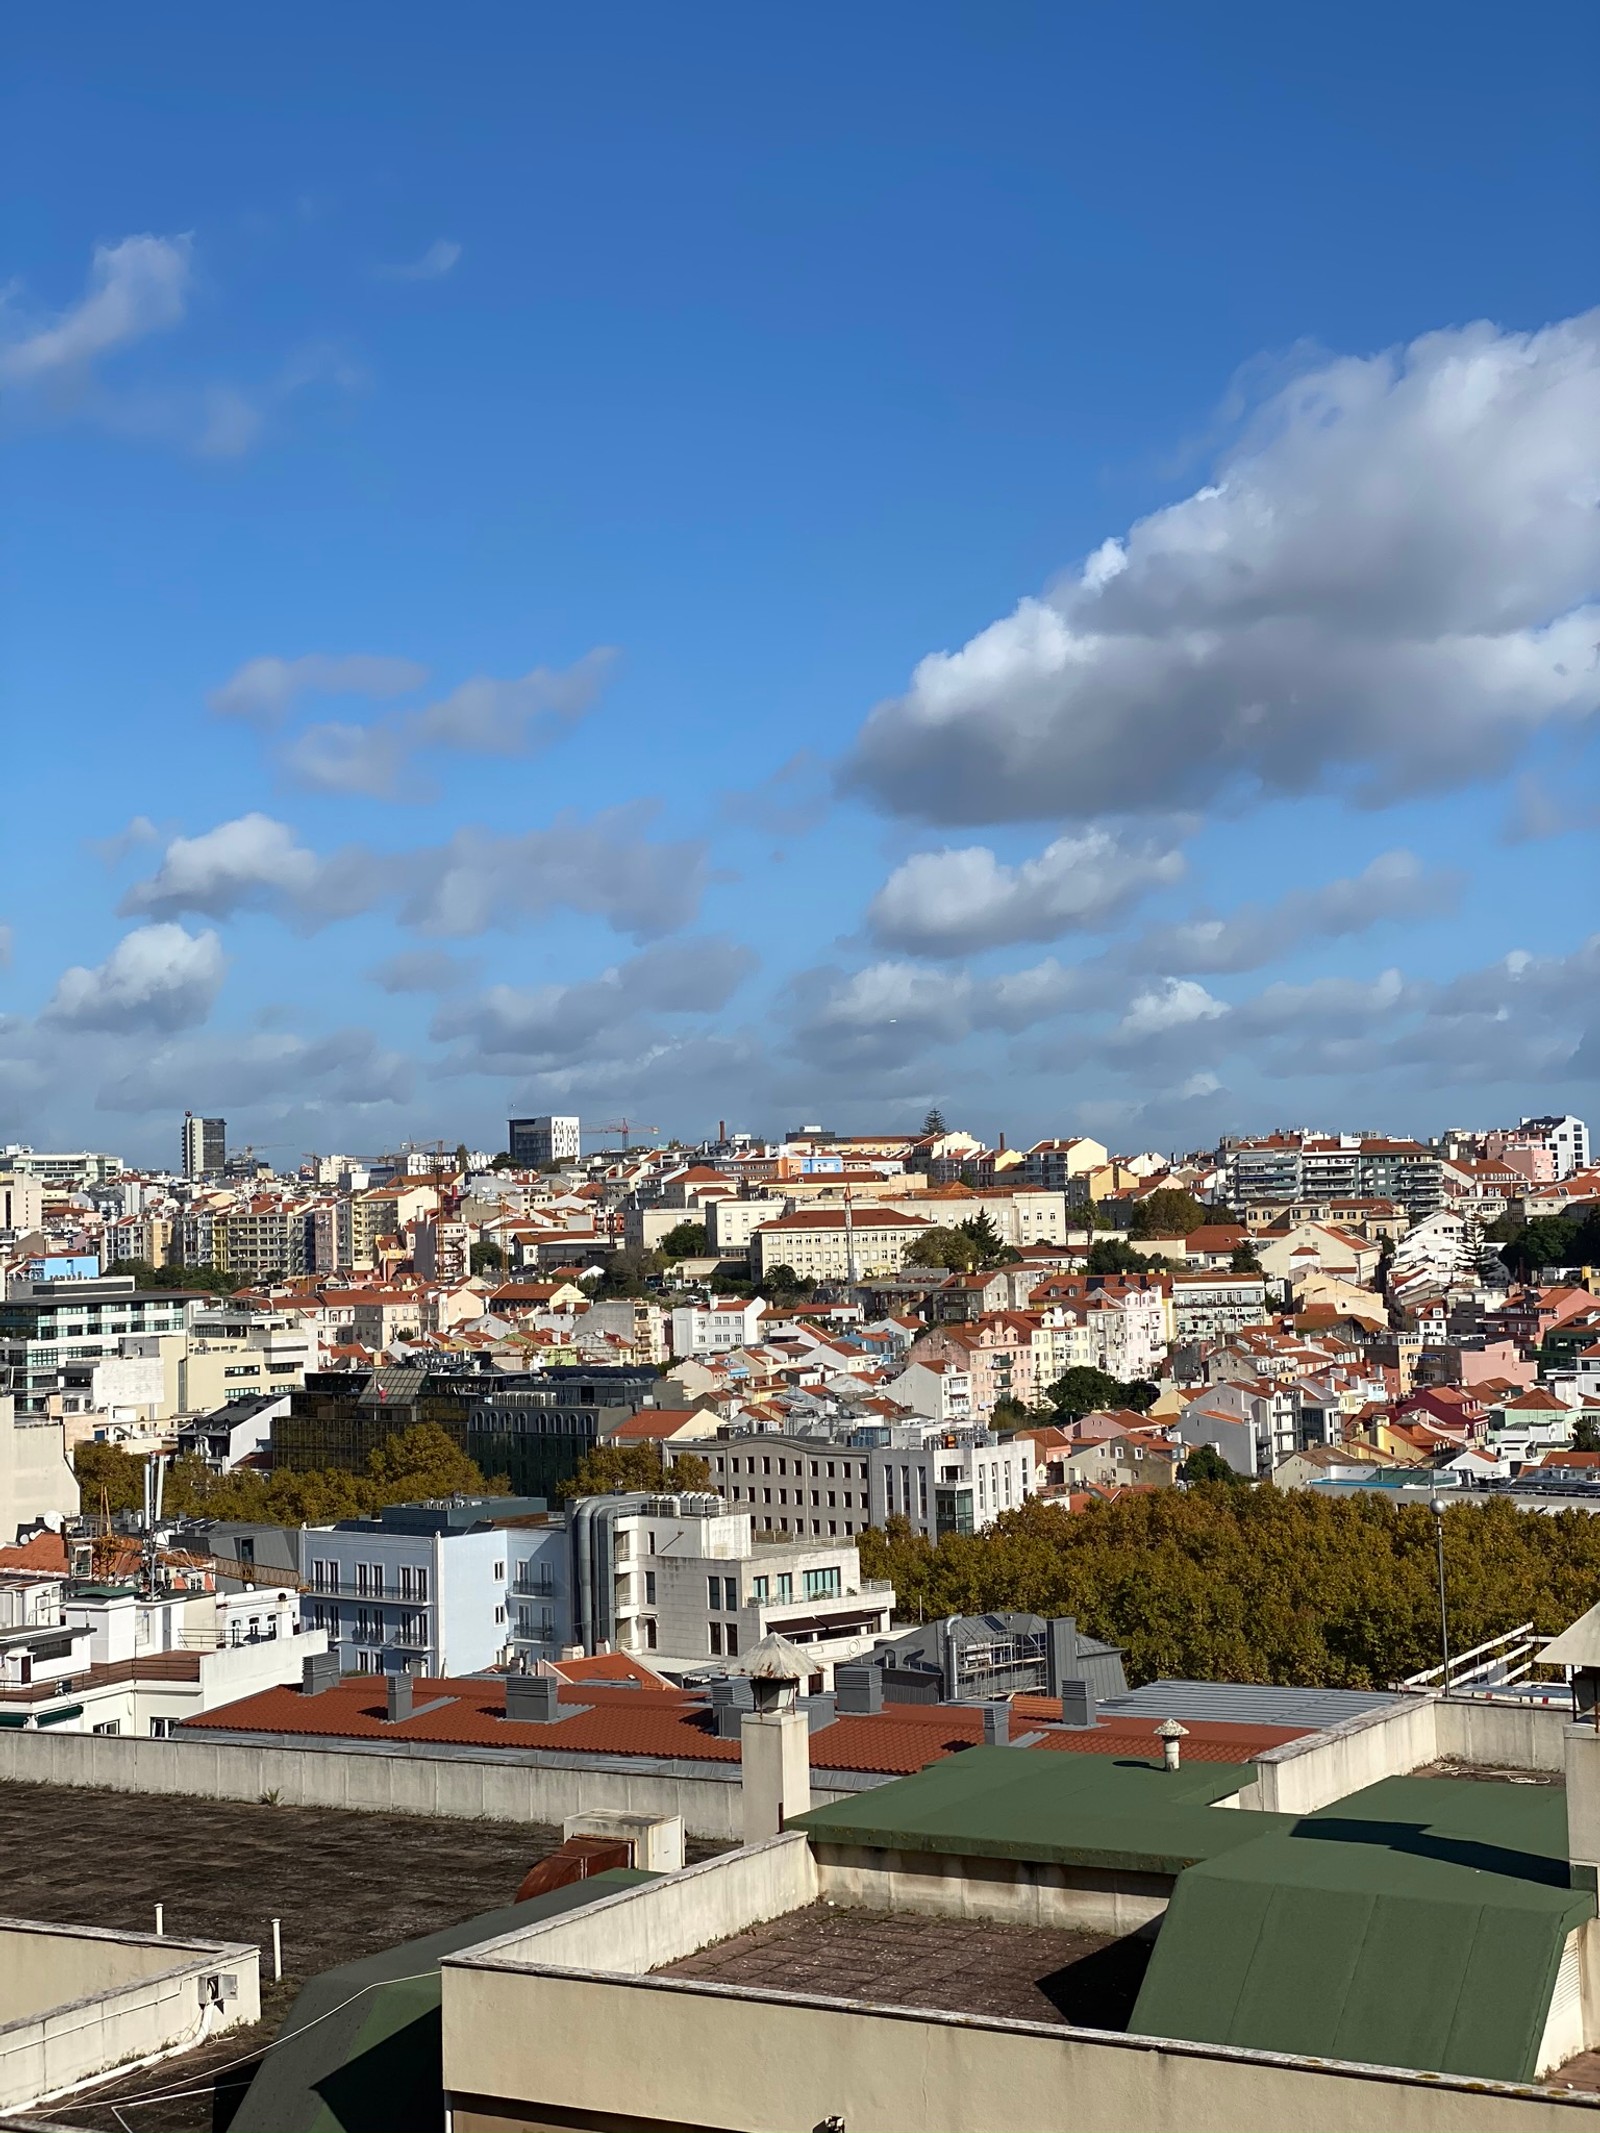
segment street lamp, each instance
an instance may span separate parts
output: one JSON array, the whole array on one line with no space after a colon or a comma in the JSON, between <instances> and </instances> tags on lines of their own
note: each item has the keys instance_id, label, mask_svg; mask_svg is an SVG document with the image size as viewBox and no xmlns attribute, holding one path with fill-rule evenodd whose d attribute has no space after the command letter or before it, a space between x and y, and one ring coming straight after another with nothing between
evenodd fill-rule
<instances>
[{"instance_id":1,"label":"street lamp","mask_svg":"<svg viewBox=\"0 0 1600 2133\"><path fill-rule=\"evenodd\" d=\"M1443 1662L1442 1675L1442 1691L1447 1693L1449 1686L1450 1650L1449 1646L1443 1537L1444 1531L1445 1499L1436 1492L1431 1498L1429 1507L1435 1520L1441 1640Z\"/></svg>"}]
</instances>

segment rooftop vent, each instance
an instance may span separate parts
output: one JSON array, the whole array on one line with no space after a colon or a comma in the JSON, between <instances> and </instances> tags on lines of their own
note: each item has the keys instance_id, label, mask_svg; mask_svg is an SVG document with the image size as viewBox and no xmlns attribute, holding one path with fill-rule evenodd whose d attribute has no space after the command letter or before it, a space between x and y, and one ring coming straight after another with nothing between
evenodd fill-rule
<instances>
[{"instance_id":1,"label":"rooftop vent","mask_svg":"<svg viewBox=\"0 0 1600 2133\"><path fill-rule=\"evenodd\" d=\"M304 1659L302 1670L302 1693L309 1696L319 1694L337 1685L340 1679L340 1663L336 1652L328 1651L323 1653L310 1655Z\"/></svg>"},{"instance_id":2,"label":"rooftop vent","mask_svg":"<svg viewBox=\"0 0 1600 2133\"><path fill-rule=\"evenodd\" d=\"M554 1675L509 1675L506 1680L506 1720L520 1723L551 1724L560 1717L559 1699L560 1679Z\"/></svg>"},{"instance_id":3,"label":"rooftop vent","mask_svg":"<svg viewBox=\"0 0 1600 2133\"><path fill-rule=\"evenodd\" d=\"M398 1673L387 1676L387 1707L386 1714L388 1723L398 1723L411 1718L413 1709L413 1682L410 1673Z\"/></svg>"}]
</instances>

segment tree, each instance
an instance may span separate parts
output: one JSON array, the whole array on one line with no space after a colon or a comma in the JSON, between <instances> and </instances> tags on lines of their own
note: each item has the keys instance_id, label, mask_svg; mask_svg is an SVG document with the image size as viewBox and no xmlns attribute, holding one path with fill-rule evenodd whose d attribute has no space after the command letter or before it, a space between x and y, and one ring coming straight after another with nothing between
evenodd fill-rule
<instances>
[{"instance_id":1,"label":"tree","mask_svg":"<svg viewBox=\"0 0 1600 2133\"><path fill-rule=\"evenodd\" d=\"M472 1275L503 1272L505 1265L504 1249L492 1241L482 1240L472 1244L469 1253L469 1264Z\"/></svg>"},{"instance_id":2,"label":"tree","mask_svg":"<svg viewBox=\"0 0 1600 2133\"><path fill-rule=\"evenodd\" d=\"M1232 1484L1243 1483L1245 1479L1222 1455L1209 1445L1200 1444L1191 1451L1180 1468L1180 1478L1187 1483L1199 1483L1214 1482Z\"/></svg>"},{"instance_id":3,"label":"tree","mask_svg":"<svg viewBox=\"0 0 1600 2133\"><path fill-rule=\"evenodd\" d=\"M1009 1250L998 1233L986 1209L957 1225L959 1234L970 1240L976 1257L976 1265L983 1270L1003 1262Z\"/></svg>"},{"instance_id":4,"label":"tree","mask_svg":"<svg viewBox=\"0 0 1600 2133\"><path fill-rule=\"evenodd\" d=\"M1104 1371L1092 1366L1073 1366L1047 1388L1046 1397L1059 1416L1068 1420L1076 1419L1086 1414L1122 1405L1123 1384Z\"/></svg>"},{"instance_id":5,"label":"tree","mask_svg":"<svg viewBox=\"0 0 1600 2133\"><path fill-rule=\"evenodd\" d=\"M961 1227L937 1226L920 1235L908 1249L903 1263L908 1266L945 1269L960 1273L972 1271L978 1262L978 1249L972 1237Z\"/></svg>"},{"instance_id":6,"label":"tree","mask_svg":"<svg viewBox=\"0 0 1600 2133\"><path fill-rule=\"evenodd\" d=\"M428 1499L483 1492L485 1484L481 1470L444 1428L435 1423L420 1423L381 1440L368 1456L367 1475L390 1500Z\"/></svg>"},{"instance_id":7,"label":"tree","mask_svg":"<svg viewBox=\"0 0 1600 2133\"><path fill-rule=\"evenodd\" d=\"M1247 1240L1234 1247L1230 1260L1230 1271L1241 1274L1260 1274L1264 1272L1253 1241Z\"/></svg>"},{"instance_id":8,"label":"tree","mask_svg":"<svg viewBox=\"0 0 1600 2133\"><path fill-rule=\"evenodd\" d=\"M1582 1415L1574 1426L1573 1449L1585 1452L1600 1452L1600 1422L1588 1415Z\"/></svg>"},{"instance_id":9,"label":"tree","mask_svg":"<svg viewBox=\"0 0 1600 2133\"><path fill-rule=\"evenodd\" d=\"M201 1290L216 1293L230 1293L239 1286L241 1277L223 1268L174 1264L158 1266L138 1257L114 1260L106 1271L111 1274L132 1275L138 1290Z\"/></svg>"},{"instance_id":10,"label":"tree","mask_svg":"<svg viewBox=\"0 0 1600 2133\"><path fill-rule=\"evenodd\" d=\"M774 1300L791 1300L809 1291L810 1286L790 1264L783 1262L766 1271L762 1277L759 1286Z\"/></svg>"},{"instance_id":11,"label":"tree","mask_svg":"<svg viewBox=\"0 0 1600 2133\"><path fill-rule=\"evenodd\" d=\"M86 1440L77 1445L73 1457L74 1470L79 1483L84 1513L98 1516L103 1502L111 1514L142 1508L145 1460L131 1456L122 1446Z\"/></svg>"},{"instance_id":12,"label":"tree","mask_svg":"<svg viewBox=\"0 0 1600 2133\"><path fill-rule=\"evenodd\" d=\"M933 1138L945 1135L949 1129L942 1111L936 1106L930 1108L926 1114L922 1129L922 1138Z\"/></svg>"},{"instance_id":13,"label":"tree","mask_svg":"<svg viewBox=\"0 0 1600 2133\"><path fill-rule=\"evenodd\" d=\"M632 1492L707 1493L711 1488L711 1472L708 1462L697 1454L680 1454L668 1461L660 1444L648 1441L631 1445L597 1445L584 1455L574 1476L561 1489L568 1501L587 1496Z\"/></svg>"},{"instance_id":14,"label":"tree","mask_svg":"<svg viewBox=\"0 0 1600 2133\"><path fill-rule=\"evenodd\" d=\"M470 1166L469 1152L464 1142L457 1145L455 1153L455 1163L457 1175L465 1174Z\"/></svg>"},{"instance_id":15,"label":"tree","mask_svg":"<svg viewBox=\"0 0 1600 2133\"><path fill-rule=\"evenodd\" d=\"M1339 1499L1268 1484L1152 1490L1074 1512L1034 1498L977 1535L946 1534L934 1544L893 1529L858 1535L862 1574L894 1581L899 1611L909 1620L1007 1609L1075 1617L1084 1631L1124 1647L1131 1682L1161 1677L1379 1688L1438 1662L1439 1616L1433 1516L1425 1505L1397 1504L1366 1492ZM1452 1504L1442 1519L1452 1648L1465 1650L1526 1621L1557 1627L1600 1600L1600 1521L1581 1511L1532 1518L1504 1497Z\"/></svg>"},{"instance_id":16,"label":"tree","mask_svg":"<svg viewBox=\"0 0 1600 2133\"><path fill-rule=\"evenodd\" d=\"M1009 1396L1003 1396L995 1402L988 1424L996 1433L1003 1435L1011 1434L1033 1423L1038 1419L1024 1403Z\"/></svg>"},{"instance_id":17,"label":"tree","mask_svg":"<svg viewBox=\"0 0 1600 2133\"><path fill-rule=\"evenodd\" d=\"M1141 1254L1116 1236L1097 1236L1090 1248L1086 1264L1088 1272L1098 1274L1118 1274L1166 1269L1172 1263L1160 1254Z\"/></svg>"},{"instance_id":18,"label":"tree","mask_svg":"<svg viewBox=\"0 0 1600 2133\"><path fill-rule=\"evenodd\" d=\"M706 1256L710 1249L705 1224L686 1220L676 1225L660 1239L659 1249L665 1258L670 1261Z\"/></svg>"},{"instance_id":19,"label":"tree","mask_svg":"<svg viewBox=\"0 0 1600 2133\"><path fill-rule=\"evenodd\" d=\"M1130 1212L1128 1234L1131 1239L1185 1236L1209 1222L1212 1213L1188 1192L1171 1188L1161 1188L1135 1203Z\"/></svg>"},{"instance_id":20,"label":"tree","mask_svg":"<svg viewBox=\"0 0 1600 2133\"><path fill-rule=\"evenodd\" d=\"M615 1252L596 1280L594 1294L601 1299L635 1299L646 1295L652 1279L658 1281L667 1263L660 1252L626 1244Z\"/></svg>"}]
</instances>

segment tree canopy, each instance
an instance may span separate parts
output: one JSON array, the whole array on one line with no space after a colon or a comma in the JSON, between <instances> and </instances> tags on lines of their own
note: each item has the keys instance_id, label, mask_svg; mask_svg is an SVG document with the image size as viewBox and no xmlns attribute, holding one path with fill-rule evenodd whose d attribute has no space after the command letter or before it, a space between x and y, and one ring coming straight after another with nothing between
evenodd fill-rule
<instances>
[{"instance_id":1,"label":"tree canopy","mask_svg":"<svg viewBox=\"0 0 1600 2133\"><path fill-rule=\"evenodd\" d=\"M1485 1236L1514 1275L1524 1279L1541 1267L1591 1265L1600 1261L1600 1208L1590 1207L1587 1212L1575 1210L1559 1215L1539 1216L1529 1223L1509 1214L1488 1227Z\"/></svg>"},{"instance_id":2,"label":"tree canopy","mask_svg":"<svg viewBox=\"0 0 1600 2133\"><path fill-rule=\"evenodd\" d=\"M681 1453L666 1461L662 1448L652 1441L622 1446L595 1446L584 1456L574 1477L564 1485L562 1493L567 1500L622 1491L668 1491L672 1493L702 1493L711 1491L712 1481L710 1464L698 1454Z\"/></svg>"},{"instance_id":3,"label":"tree canopy","mask_svg":"<svg viewBox=\"0 0 1600 2133\"><path fill-rule=\"evenodd\" d=\"M1088 1272L1099 1274L1116 1274L1168 1269L1172 1262L1160 1254L1142 1254L1119 1237L1100 1234L1091 1245L1086 1263Z\"/></svg>"},{"instance_id":4,"label":"tree canopy","mask_svg":"<svg viewBox=\"0 0 1600 2133\"><path fill-rule=\"evenodd\" d=\"M506 1495L510 1488L504 1477L489 1481L442 1426L427 1422L396 1433L375 1446L361 1475L342 1469L214 1472L199 1456L187 1455L174 1461L164 1483L163 1514L176 1518L226 1519L276 1525L314 1524L373 1513L387 1504L455 1495ZM96 1512L104 1496L111 1513L142 1508L145 1460L115 1445L87 1441L75 1448L74 1465L86 1512Z\"/></svg>"},{"instance_id":5,"label":"tree canopy","mask_svg":"<svg viewBox=\"0 0 1600 2133\"><path fill-rule=\"evenodd\" d=\"M1214 1219L1214 1214L1187 1191L1162 1187L1135 1203L1130 1212L1128 1235L1130 1239L1185 1236Z\"/></svg>"},{"instance_id":6,"label":"tree canopy","mask_svg":"<svg viewBox=\"0 0 1600 2133\"><path fill-rule=\"evenodd\" d=\"M109 1275L133 1275L136 1289L208 1290L219 1293L230 1293L240 1285L241 1277L225 1269L207 1266L177 1264L157 1266L143 1258L120 1258L113 1261L106 1270Z\"/></svg>"},{"instance_id":7,"label":"tree canopy","mask_svg":"<svg viewBox=\"0 0 1600 2133\"><path fill-rule=\"evenodd\" d=\"M929 1138L943 1135L949 1130L942 1110L935 1106L927 1110L922 1129L922 1136Z\"/></svg>"},{"instance_id":8,"label":"tree canopy","mask_svg":"<svg viewBox=\"0 0 1600 2133\"><path fill-rule=\"evenodd\" d=\"M1045 1396L1056 1416L1063 1420L1073 1420L1090 1413L1109 1409L1130 1408L1145 1414L1159 1396L1159 1387L1147 1380L1120 1381L1110 1374L1094 1366L1081 1365L1070 1368L1046 1390Z\"/></svg>"},{"instance_id":9,"label":"tree canopy","mask_svg":"<svg viewBox=\"0 0 1600 2133\"><path fill-rule=\"evenodd\" d=\"M980 1535L947 1535L933 1545L897 1521L859 1537L863 1575L894 1580L901 1620L1008 1609L1075 1615L1084 1630L1125 1647L1131 1680L1174 1677L1379 1688L1438 1661L1440 1642L1433 1517L1424 1506L1392 1504L1367 1493L1331 1500L1306 1492L1216 1482L1129 1496L1074 1513L1034 1498ZM1526 1621L1555 1632L1600 1599L1600 1521L1582 1512L1533 1517L1502 1498L1450 1506L1443 1519L1451 1645L1461 1651Z\"/></svg>"},{"instance_id":10,"label":"tree canopy","mask_svg":"<svg viewBox=\"0 0 1600 2133\"><path fill-rule=\"evenodd\" d=\"M677 1224L660 1239L658 1248L666 1260L675 1261L687 1258L706 1256L710 1250L706 1227L703 1223L687 1220Z\"/></svg>"}]
</instances>

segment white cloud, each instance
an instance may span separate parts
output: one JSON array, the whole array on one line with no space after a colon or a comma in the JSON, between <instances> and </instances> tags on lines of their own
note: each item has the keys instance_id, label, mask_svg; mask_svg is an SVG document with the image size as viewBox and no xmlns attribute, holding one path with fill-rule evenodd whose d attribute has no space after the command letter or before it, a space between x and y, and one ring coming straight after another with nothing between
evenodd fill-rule
<instances>
[{"instance_id":1,"label":"white cloud","mask_svg":"<svg viewBox=\"0 0 1600 2133\"><path fill-rule=\"evenodd\" d=\"M192 240L187 234L167 238L146 233L95 247L84 296L50 321L29 324L0 315L0 381L19 387L88 368L98 356L181 322L185 312L190 281Z\"/></svg>"},{"instance_id":2,"label":"white cloud","mask_svg":"<svg viewBox=\"0 0 1600 2133\"><path fill-rule=\"evenodd\" d=\"M100 1109L133 1113L172 1111L193 1100L194 1089L205 1088L208 1101L234 1115L259 1108L269 1116L306 1115L313 1119L322 1111L361 1112L406 1101L414 1085L414 1069L402 1054L382 1048L368 1029L344 1028L316 1037L273 1031L213 1037L154 1048L100 1087L97 1102Z\"/></svg>"},{"instance_id":3,"label":"white cloud","mask_svg":"<svg viewBox=\"0 0 1600 2133\"><path fill-rule=\"evenodd\" d=\"M1600 523L1600 311L1525 335L1483 324L1431 334L1382 357L1331 361L1274 395L1208 487L1140 522L1045 597L1027 599L959 651L924 658L906 695L879 706L865 724L845 779L893 812L944 822L1020 820L1183 805L1243 791L1296 792L1355 780L1365 800L1451 786L1500 768L1529 734L1596 710Z\"/></svg>"},{"instance_id":4,"label":"white cloud","mask_svg":"<svg viewBox=\"0 0 1600 2133\"><path fill-rule=\"evenodd\" d=\"M916 854L897 868L872 902L867 915L868 928L883 945L916 954L951 955L1019 942L1052 940L1069 931L1101 929L1146 891L1178 881L1185 871L1182 853L1147 839L1134 839L1098 825L1058 838L1041 853L1015 867L1000 863L991 849L981 846Z\"/></svg>"},{"instance_id":5,"label":"white cloud","mask_svg":"<svg viewBox=\"0 0 1600 2133\"><path fill-rule=\"evenodd\" d=\"M581 720L598 699L617 657L613 649L599 646L562 671L539 666L518 677L475 676L421 709L388 714L366 722L330 721L305 727L286 747L282 765L296 782L312 790L385 799L427 796L407 775L416 754L435 749L509 758L536 754ZM361 696L380 701L415 690L427 679L427 669L406 659L364 654L338 657L315 654L293 659L261 656L246 663L208 698L213 712L272 726L283 722L302 698L312 695Z\"/></svg>"},{"instance_id":6,"label":"white cloud","mask_svg":"<svg viewBox=\"0 0 1600 2133\"><path fill-rule=\"evenodd\" d=\"M220 919L242 910L268 910L305 932L395 902L403 925L438 938L469 937L497 927L512 927L563 908L596 916L635 939L658 939L693 920L707 878L705 846L697 840L653 844L646 834L654 809L646 802L604 812L586 822L565 814L547 827L506 835L463 827L445 844L384 853L353 844L322 858L301 844L290 825L255 811L195 837L171 840L154 875L130 888L118 907L124 915L172 918L189 912Z\"/></svg>"},{"instance_id":7,"label":"white cloud","mask_svg":"<svg viewBox=\"0 0 1600 2133\"><path fill-rule=\"evenodd\" d=\"M1157 988L1136 995L1112 1033L1112 1041L1127 1044L1165 1036L1171 1032L1224 1017L1230 1011L1225 1003L1215 998L1195 980L1168 978Z\"/></svg>"},{"instance_id":8,"label":"white cloud","mask_svg":"<svg viewBox=\"0 0 1600 2133\"><path fill-rule=\"evenodd\" d=\"M305 694L356 695L380 700L409 692L426 682L428 669L408 659L366 654L335 656L312 654L290 660L264 656L246 662L207 698L211 709L218 715L274 724L286 717L298 699Z\"/></svg>"},{"instance_id":9,"label":"white cloud","mask_svg":"<svg viewBox=\"0 0 1600 2133\"><path fill-rule=\"evenodd\" d=\"M156 874L129 890L118 907L123 915L195 913L221 919L239 910L298 903L315 889L321 862L298 842L290 826L256 811L193 838L177 837L170 841Z\"/></svg>"},{"instance_id":10,"label":"white cloud","mask_svg":"<svg viewBox=\"0 0 1600 2133\"><path fill-rule=\"evenodd\" d=\"M1338 879L1310 890L1292 890L1274 904L1242 906L1225 916L1191 920L1149 930L1121 951L1134 967L1171 973L1225 973L1254 969L1287 955L1309 939L1356 935L1380 923L1412 922L1453 912L1459 900L1462 878L1454 872L1430 872L1412 852L1400 850L1380 855L1354 877Z\"/></svg>"},{"instance_id":11,"label":"white cloud","mask_svg":"<svg viewBox=\"0 0 1600 2133\"><path fill-rule=\"evenodd\" d=\"M431 1034L461 1047L460 1058L478 1069L549 1072L579 1063L638 1054L660 1040L650 1022L651 1015L700 1015L719 1011L756 965L751 950L723 937L656 946L591 980L527 990L498 984L477 998L440 1009Z\"/></svg>"},{"instance_id":12,"label":"white cloud","mask_svg":"<svg viewBox=\"0 0 1600 2133\"><path fill-rule=\"evenodd\" d=\"M137 1030L175 1031L204 1022L220 988L226 966L221 944L214 931L193 936L177 924L154 924L126 934L103 964L94 968L74 966L62 974L44 1019L69 1028L129 1032Z\"/></svg>"},{"instance_id":13,"label":"white cloud","mask_svg":"<svg viewBox=\"0 0 1600 2133\"><path fill-rule=\"evenodd\" d=\"M441 238L432 242L416 260L405 264L379 266L373 270L376 278L404 282L428 281L442 279L452 271L461 257L463 248L459 242Z\"/></svg>"}]
</instances>

